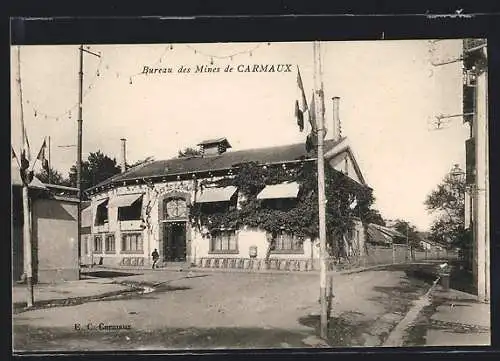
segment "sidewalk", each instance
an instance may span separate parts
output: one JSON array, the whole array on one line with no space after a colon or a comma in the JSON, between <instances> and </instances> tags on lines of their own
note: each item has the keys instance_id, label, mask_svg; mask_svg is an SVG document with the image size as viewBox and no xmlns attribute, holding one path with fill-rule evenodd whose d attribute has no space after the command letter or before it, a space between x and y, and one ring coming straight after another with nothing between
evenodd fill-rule
<instances>
[{"instance_id":1,"label":"sidewalk","mask_svg":"<svg viewBox=\"0 0 500 361\"><path fill-rule=\"evenodd\" d=\"M490 345L491 340L490 309L490 304L478 302L476 296L467 293L452 289L447 291L438 286L431 295L431 301L435 308L434 312L430 317L425 336L425 346L467 346Z\"/></svg>"},{"instance_id":2,"label":"sidewalk","mask_svg":"<svg viewBox=\"0 0 500 361\"><path fill-rule=\"evenodd\" d=\"M96 297L107 294L120 292L129 289L126 286L114 283L113 279L90 279L86 280L69 281L55 284L38 284L34 286L34 294L35 304L41 302L46 303L52 301L57 301L77 298L90 297ZM18 284L14 284L12 288L12 302L14 306L25 306L28 294L26 285Z\"/></svg>"}]
</instances>

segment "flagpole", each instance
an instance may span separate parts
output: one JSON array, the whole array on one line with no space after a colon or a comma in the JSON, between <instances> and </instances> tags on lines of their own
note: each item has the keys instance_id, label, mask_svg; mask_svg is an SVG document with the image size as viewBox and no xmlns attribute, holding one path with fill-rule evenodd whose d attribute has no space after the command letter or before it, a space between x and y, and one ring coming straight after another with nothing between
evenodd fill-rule
<instances>
[{"instance_id":1,"label":"flagpole","mask_svg":"<svg viewBox=\"0 0 500 361\"><path fill-rule=\"evenodd\" d=\"M320 45L319 41L315 41L313 45L314 59L314 86L318 96L314 97L316 103L314 109L318 120L317 139L318 193L319 227L320 251L320 294L321 312L320 337L327 341L328 331L328 311L326 283L326 220L325 187L324 160L324 125L323 100L322 66L321 62Z\"/></svg>"},{"instance_id":2,"label":"flagpole","mask_svg":"<svg viewBox=\"0 0 500 361\"><path fill-rule=\"evenodd\" d=\"M78 199L78 206L77 219L78 231L77 235L78 249L78 266L80 269L81 247L81 213L82 191L81 173L82 171L82 125L83 121L82 117L83 95L83 45L80 45L79 50L79 82L78 105L78 117L77 121L78 125L77 150L77 177Z\"/></svg>"},{"instance_id":3,"label":"flagpole","mask_svg":"<svg viewBox=\"0 0 500 361\"><path fill-rule=\"evenodd\" d=\"M27 304L28 308L33 306L34 302L32 259L32 242L31 227L30 223L31 219L30 215L28 186L30 182L29 175L29 164L26 168L22 158L20 167L22 183L23 220L23 243L24 265L24 269L28 291ZM20 54L20 48L18 45L17 50L18 75L17 79L20 105L21 137L22 135L21 152L21 158L26 157L25 140L26 142L26 133L24 121L21 77Z\"/></svg>"}]
</instances>

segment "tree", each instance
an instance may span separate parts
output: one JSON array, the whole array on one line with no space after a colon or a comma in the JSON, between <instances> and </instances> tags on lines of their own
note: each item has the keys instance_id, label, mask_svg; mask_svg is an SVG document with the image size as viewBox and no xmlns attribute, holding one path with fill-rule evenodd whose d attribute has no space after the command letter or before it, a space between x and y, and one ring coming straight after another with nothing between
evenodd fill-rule
<instances>
[{"instance_id":1,"label":"tree","mask_svg":"<svg viewBox=\"0 0 500 361\"><path fill-rule=\"evenodd\" d=\"M39 179L39 180L46 184L52 184L66 186L70 186L71 184L70 180L65 178L60 172L51 167L50 170L50 176L49 178L49 173L47 169L44 168L44 169L34 175Z\"/></svg>"},{"instance_id":2,"label":"tree","mask_svg":"<svg viewBox=\"0 0 500 361\"><path fill-rule=\"evenodd\" d=\"M188 147L183 150L179 150L178 153L178 158L182 158L199 156L202 154L200 150L189 147Z\"/></svg>"},{"instance_id":3,"label":"tree","mask_svg":"<svg viewBox=\"0 0 500 361\"><path fill-rule=\"evenodd\" d=\"M209 213L204 212L199 204L195 203L190 206L190 218L193 224L200 229L215 230L223 227L237 229L243 226L262 229L268 232L268 240L267 259L273 246L274 235L284 230L302 240L306 238L316 239L319 235L319 227L317 185L316 165L310 161L293 168L275 167L265 167L257 163L250 162L241 164L234 169L235 176L214 180L202 180L197 187L215 186L220 187L235 186L244 197L239 209L232 209L228 208L224 211ZM341 249L343 242L343 236L354 229L356 219L361 219L366 230L366 220L374 200L371 189L361 185L333 169L326 166L325 172L326 214L327 242L331 249ZM296 181L301 184L299 193L295 201L285 204L271 204L257 199L257 194L268 185L278 184L289 181ZM356 199L356 207L350 208Z\"/></svg>"},{"instance_id":4,"label":"tree","mask_svg":"<svg viewBox=\"0 0 500 361\"><path fill-rule=\"evenodd\" d=\"M386 223L383 218L379 211L375 209L369 209L366 213L364 221L368 223L375 224L383 226L386 226Z\"/></svg>"},{"instance_id":5,"label":"tree","mask_svg":"<svg viewBox=\"0 0 500 361\"><path fill-rule=\"evenodd\" d=\"M404 220L399 219L395 221L394 228L397 231L408 238L408 244L413 247L417 248L421 248L420 241L421 240L416 227L409 222Z\"/></svg>"},{"instance_id":6,"label":"tree","mask_svg":"<svg viewBox=\"0 0 500 361\"><path fill-rule=\"evenodd\" d=\"M82 189L85 190L121 172L121 170L117 163L115 158L111 158L99 151L94 153L90 153L87 160L82 162L81 180L82 184ZM69 179L73 187L77 187L77 166L73 165L70 170L69 175Z\"/></svg>"},{"instance_id":7,"label":"tree","mask_svg":"<svg viewBox=\"0 0 500 361\"><path fill-rule=\"evenodd\" d=\"M447 244L450 247L454 247L467 248L470 240L465 229L465 188L466 186L464 177L455 177L447 175L443 180L427 197L425 201L425 205L429 212L437 216L431 227L430 239L443 244Z\"/></svg>"}]
</instances>

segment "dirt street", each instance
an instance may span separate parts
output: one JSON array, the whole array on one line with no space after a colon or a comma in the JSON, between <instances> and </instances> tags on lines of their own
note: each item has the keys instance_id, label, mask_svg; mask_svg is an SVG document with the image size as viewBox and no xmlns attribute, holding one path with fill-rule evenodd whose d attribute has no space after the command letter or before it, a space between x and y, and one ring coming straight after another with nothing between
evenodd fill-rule
<instances>
[{"instance_id":1,"label":"dirt street","mask_svg":"<svg viewBox=\"0 0 500 361\"><path fill-rule=\"evenodd\" d=\"M91 302L73 306L38 309L13 315L14 329L14 351L29 350L120 350L177 349L305 347L303 339L316 333L318 324L319 296L318 275L312 274L195 273L187 277L186 273L160 271L120 278L120 280L137 281L146 279L151 283L167 281L150 294L128 296L120 299ZM412 301L425 292L428 286L425 282L408 278L403 271L385 271L364 272L350 275L337 275L334 279L334 290L335 296L330 324L330 345L335 346L379 346L411 305Z\"/></svg>"}]
</instances>

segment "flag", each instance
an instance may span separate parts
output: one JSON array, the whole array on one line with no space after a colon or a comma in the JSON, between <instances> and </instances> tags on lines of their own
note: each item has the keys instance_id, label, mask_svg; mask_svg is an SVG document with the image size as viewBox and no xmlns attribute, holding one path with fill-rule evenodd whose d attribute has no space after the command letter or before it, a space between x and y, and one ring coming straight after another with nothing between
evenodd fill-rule
<instances>
[{"instance_id":1,"label":"flag","mask_svg":"<svg viewBox=\"0 0 500 361\"><path fill-rule=\"evenodd\" d=\"M36 159L41 161L42 165L42 169L43 168L47 170L49 166L48 164L48 160L46 158L45 153L47 146L45 138Z\"/></svg>"},{"instance_id":2,"label":"flag","mask_svg":"<svg viewBox=\"0 0 500 361\"><path fill-rule=\"evenodd\" d=\"M29 143L26 130L24 129L23 128L24 132L23 144L21 154L21 170L25 170L29 168L29 164L31 160L31 156Z\"/></svg>"},{"instance_id":3,"label":"flag","mask_svg":"<svg viewBox=\"0 0 500 361\"><path fill-rule=\"evenodd\" d=\"M311 133L314 133L314 135L317 131L316 112L315 96L314 92L313 92L310 104L311 104L309 111L309 122L311 126Z\"/></svg>"},{"instance_id":4,"label":"flag","mask_svg":"<svg viewBox=\"0 0 500 361\"><path fill-rule=\"evenodd\" d=\"M11 144L11 159L17 159L17 157L15 153L14 149Z\"/></svg>"},{"instance_id":5,"label":"flag","mask_svg":"<svg viewBox=\"0 0 500 361\"><path fill-rule=\"evenodd\" d=\"M301 77L299 68L297 66L297 78L298 94L297 99L295 103L295 115L297 119L297 124L301 132L304 128L304 114L308 111L308 107L305 95L303 84Z\"/></svg>"},{"instance_id":6,"label":"flag","mask_svg":"<svg viewBox=\"0 0 500 361\"><path fill-rule=\"evenodd\" d=\"M351 210L355 208L357 205L357 199L353 199L355 200L349 205L349 207Z\"/></svg>"}]
</instances>

